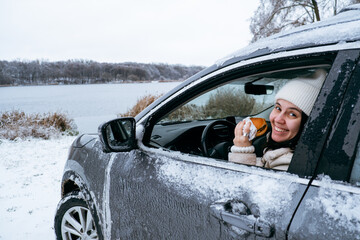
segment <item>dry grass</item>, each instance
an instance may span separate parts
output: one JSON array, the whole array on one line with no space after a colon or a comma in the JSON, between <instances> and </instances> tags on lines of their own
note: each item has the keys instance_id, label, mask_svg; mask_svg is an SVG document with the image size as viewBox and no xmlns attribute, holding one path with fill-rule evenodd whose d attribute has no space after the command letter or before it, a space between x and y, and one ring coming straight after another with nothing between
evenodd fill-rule
<instances>
[{"instance_id":1,"label":"dry grass","mask_svg":"<svg viewBox=\"0 0 360 240\"><path fill-rule=\"evenodd\" d=\"M189 103L180 107L168 115L162 121L188 121L204 119L217 119L224 118L230 116L248 116L251 112L254 107L255 99L246 95L241 91L234 89L219 89L210 96L205 104L201 106Z\"/></svg>"},{"instance_id":2,"label":"dry grass","mask_svg":"<svg viewBox=\"0 0 360 240\"><path fill-rule=\"evenodd\" d=\"M76 127L72 119L69 119L66 115L61 113L33 114L26 114L23 112L17 111L8 112L0 113L0 139L5 139L14 140L18 138L25 138L32 137L37 138L48 139L53 136L66 135L74 135L78 134Z\"/></svg>"},{"instance_id":3,"label":"dry grass","mask_svg":"<svg viewBox=\"0 0 360 240\"><path fill-rule=\"evenodd\" d=\"M264 107L261 103L258 107L255 104L256 102L254 98L245 94L241 91L234 89L220 89L212 94L204 105L200 106L189 103L182 106L169 114L162 120L167 121L180 121L206 119L215 119L224 118L228 116L247 116L258 112L259 109L264 109ZM154 101L162 95L155 96L150 94L140 98L134 106L125 113L121 114L118 114L118 117L134 117Z\"/></svg>"},{"instance_id":4,"label":"dry grass","mask_svg":"<svg viewBox=\"0 0 360 240\"><path fill-rule=\"evenodd\" d=\"M121 114L118 114L119 117L134 117L144 109L152 103L158 98L162 95L153 95L149 94L149 95L144 96L137 100L137 103L130 109L125 113Z\"/></svg>"}]
</instances>

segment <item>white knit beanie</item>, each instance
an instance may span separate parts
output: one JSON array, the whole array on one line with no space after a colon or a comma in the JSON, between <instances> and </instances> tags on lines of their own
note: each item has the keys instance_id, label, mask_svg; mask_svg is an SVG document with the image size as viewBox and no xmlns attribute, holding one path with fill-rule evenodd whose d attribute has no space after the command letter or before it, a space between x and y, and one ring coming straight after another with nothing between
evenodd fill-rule
<instances>
[{"instance_id":1,"label":"white knit beanie","mask_svg":"<svg viewBox=\"0 0 360 240\"><path fill-rule=\"evenodd\" d=\"M284 85L278 92L275 97L275 99L283 99L292 103L302 110L307 116L309 116L314 104L317 97L324 81L327 73L324 69L318 69L310 76L305 78L301 77L291 80Z\"/></svg>"}]
</instances>

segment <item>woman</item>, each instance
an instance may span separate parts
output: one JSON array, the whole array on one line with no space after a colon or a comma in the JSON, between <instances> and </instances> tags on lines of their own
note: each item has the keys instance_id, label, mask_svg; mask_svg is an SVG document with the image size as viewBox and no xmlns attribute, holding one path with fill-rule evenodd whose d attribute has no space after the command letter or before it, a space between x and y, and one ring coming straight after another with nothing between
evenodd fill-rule
<instances>
[{"instance_id":1,"label":"woman","mask_svg":"<svg viewBox=\"0 0 360 240\"><path fill-rule=\"evenodd\" d=\"M229 154L229 161L244 164L261 166L274 169L282 170L286 171L291 161L294 149L299 139L304 126L313 106L326 76L326 72L322 69L318 69L309 78L297 78L288 82L284 87L279 90L275 97L276 100L274 108L269 117L272 129L267 136L267 142L263 152L264 152L263 158L257 158L254 152L255 148L249 140L250 124L243 121L239 122L235 128L235 137L233 141L233 145Z\"/></svg>"}]
</instances>

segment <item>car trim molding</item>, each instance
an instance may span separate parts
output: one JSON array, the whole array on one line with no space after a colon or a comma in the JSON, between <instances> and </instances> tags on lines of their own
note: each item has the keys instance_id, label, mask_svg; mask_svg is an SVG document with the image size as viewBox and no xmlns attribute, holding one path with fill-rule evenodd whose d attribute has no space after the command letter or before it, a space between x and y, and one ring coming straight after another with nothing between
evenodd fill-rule
<instances>
[{"instance_id":1,"label":"car trim molding","mask_svg":"<svg viewBox=\"0 0 360 240\"><path fill-rule=\"evenodd\" d=\"M331 180L330 177L326 176L324 176L320 177L324 180L318 179L312 181L311 186L318 187L329 188L343 192L346 192L358 194L360 195L360 188L341 181Z\"/></svg>"},{"instance_id":2,"label":"car trim molding","mask_svg":"<svg viewBox=\"0 0 360 240\"><path fill-rule=\"evenodd\" d=\"M109 162L105 170L105 179L103 193L103 205L104 217L103 215L105 225L103 226L104 228L104 238L107 239L111 239L111 235L112 223L111 219L110 200L110 188L111 178L110 174L111 172L112 166L117 155L116 153L110 153L112 154L110 158Z\"/></svg>"}]
</instances>

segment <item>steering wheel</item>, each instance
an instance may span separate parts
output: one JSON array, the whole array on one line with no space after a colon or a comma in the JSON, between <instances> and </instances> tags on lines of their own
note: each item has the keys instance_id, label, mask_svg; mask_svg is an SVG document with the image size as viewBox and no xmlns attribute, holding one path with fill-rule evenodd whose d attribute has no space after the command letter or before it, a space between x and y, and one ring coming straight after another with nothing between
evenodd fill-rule
<instances>
[{"instance_id":1,"label":"steering wheel","mask_svg":"<svg viewBox=\"0 0 360 240\"><path fill-rule=\"evenodd\" d=\"M206 126L202 133L201 142L201 149L204 156L208 157L219 158L227 160L228 150L229 146L233 145L234 131L236 125L233 123L226 120L215 120ZM220 125L227 127L227 132L225 133L222 131L220 136L215 130L214 127Z\"/></svg>"}]
</instances>

